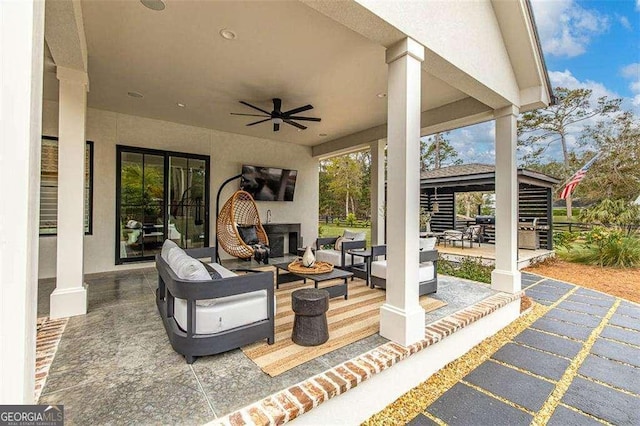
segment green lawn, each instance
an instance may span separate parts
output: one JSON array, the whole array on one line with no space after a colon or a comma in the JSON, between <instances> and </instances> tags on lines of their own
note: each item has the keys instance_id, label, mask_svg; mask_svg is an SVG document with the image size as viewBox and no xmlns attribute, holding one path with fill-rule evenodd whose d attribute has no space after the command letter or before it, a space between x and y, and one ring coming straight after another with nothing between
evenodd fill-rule
<instances>
[{"instance_id":1,"label":"green lawn","mask_svg":"<svg viewBox=\"0 0 640 426\"><path fill-rule=\"evenodd\" d=\"M345 229L347 229L358 232L366 232L366 237L367 247L371 247L371 228L369 227L365 228L342 226L330 224L319 223L319 237L333 237L342 236Z\"/></svg>"}]
</instances>

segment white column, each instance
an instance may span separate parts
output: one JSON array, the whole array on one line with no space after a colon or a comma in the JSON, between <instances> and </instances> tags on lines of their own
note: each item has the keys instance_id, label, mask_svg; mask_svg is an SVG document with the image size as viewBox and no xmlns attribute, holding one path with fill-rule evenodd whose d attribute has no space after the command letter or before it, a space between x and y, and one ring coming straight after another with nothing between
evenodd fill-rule
<instances>
[{"instance_id":1,"label":"white column","mask_svg":"<svg viewBox=\"0 0 640 426\"><path fill-rule=\"evenodd\" d=\"M0 206L0 404L34 404L35 350L37 303L39 196L44 23L44 1L0 1L0 192L2 199Z\"/></svg>"},{"instance_id":2,"label":"white column","mask_svg":"<svg viewBox=\"0 0 640 426\"><path fill-rule=\"evenodd\" d=\"M50 296L50 317L55 318L86 314L87 309L87 299L83 269L84 212L85 134L86 104L88 84L88 78L85 72L62 67L58 67L57 72L59 83L59 130L58 153L58 208L57 231L57 273L56 288Z\"/></svg>"},{"instance_id":3,"label":"white column","mask_svg":"<svg viewBox=\"0 0 640 426\"><path fill-rule=\"evenodd\" d=\"M385 156L386 140L378 140L370 144L371 160L371 245L381 245L385 243Z\"/></svg>"},{"instance_id":4,"label":"white column","mask_svg":"<svg viewBox=\"0 0 640 426\"><path fill-rule=\"evenodd\" d=\"M496 259L496 265L492 275L492 289L512 293L520 291L521 287L521 275L517 267L518 190L516 150L517 144L517 118L520 110L514 106L495 111L496 123L495 133L496 147L496 171L495 175L496 211L495 239Z\"/></svg>"},{"instance_id":5,"label":"white column","mask_svg":"<svg viewBox=\"0 0 640 426\"><path fill-rule=\"evenodd\" d=\"M421 81L421 63L424 59L424 47L412 39L408 38L387 49L386 58L388 65L388 134L387 159L388 163L387 184L387 240L386 303L381 307L380 324L380 335L402 345L407 346L423 338L425 322L424 309L420 306L418 293L419 245L419 184Z\"/></svg>"}]
</instances>

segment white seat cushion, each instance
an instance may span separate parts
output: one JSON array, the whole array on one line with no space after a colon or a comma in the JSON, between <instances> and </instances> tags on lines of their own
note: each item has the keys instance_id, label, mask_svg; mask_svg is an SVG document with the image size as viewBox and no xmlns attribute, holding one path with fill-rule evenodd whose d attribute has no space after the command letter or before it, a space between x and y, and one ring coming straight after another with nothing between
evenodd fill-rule
<instances>
[{"instance_id":1,"label":"white seat cushion","mask_svg":"<svg viewBox=\"0 0 640 426\"><path fill-rule=\"evenodd\" d=\"M434 277L434 269L433 262L429 261L420 264L419 273L419 282L422 282L432 280ZM379 261L373 261L371 264L371 275L379 278L386 279L387 260L381 260Z\"/></svg>"},{"instance_id":2,"label":"white seat cushion","mask_svg":"<svg viewBox=\"0 0 640 426\"><path fill-rule=\"evenodd\" d=\"M351 255L345 253L345 265L341 265L341 251L333 249L324 249L316 251L316 260L319 261L327 262L339 267L342 266L351 266ZM363 258L359 256L354 256L354 260L355 264L359 264L364 262Z\"/></svg>"},{"instance_id":3,"label":"white seat cushion","mask_svg":"<svg viewBox=\"0 0 640 426\"><path fill-rule=\"evenodd\" d=\"M196 334L214 334L267 319L267 293L265 289L253 292L214 299L196 301ZM187 327L187 302L183 299L175 298L174 317L179 326L186 331Z\"/></svg>"}]
</instances>

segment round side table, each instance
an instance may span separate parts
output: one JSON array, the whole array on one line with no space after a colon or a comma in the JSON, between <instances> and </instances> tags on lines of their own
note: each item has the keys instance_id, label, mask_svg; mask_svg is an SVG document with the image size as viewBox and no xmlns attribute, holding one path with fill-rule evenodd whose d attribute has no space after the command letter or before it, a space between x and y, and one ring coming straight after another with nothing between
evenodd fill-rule
<instances>
[{"instance_id":1,"label":"round side table","mask_svg":"<svg viewBox=\"0 0 640 426\"><path fill-rule=\"evenodd\" d=\"M316 346L325 343L329 337L326 313L329 307L329 292L322 289L299 289L292 292L292 309L295 314L292 336L293 343L303 346Z\"/></svg>"}]
</instances>

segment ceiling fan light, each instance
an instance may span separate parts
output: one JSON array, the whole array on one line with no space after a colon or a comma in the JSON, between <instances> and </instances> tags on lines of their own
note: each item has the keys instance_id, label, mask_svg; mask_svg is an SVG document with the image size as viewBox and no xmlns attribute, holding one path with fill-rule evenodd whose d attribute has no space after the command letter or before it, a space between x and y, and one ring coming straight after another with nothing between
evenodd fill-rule
<instances>
[{"instance_id":1,"label":"ceiling fan light","mask_svg":"<svg viewBox=\"0 0 640 426\"><path fill-rule=\"evenodd\" d=\"M275 124L281 124L283 123L283 119L281 118L275 117L271 119L272 123Z\"/></svg>"}]
</instances>

